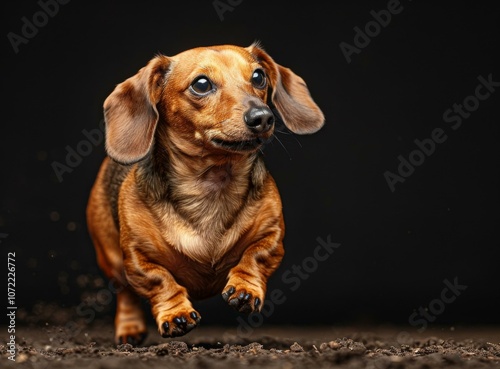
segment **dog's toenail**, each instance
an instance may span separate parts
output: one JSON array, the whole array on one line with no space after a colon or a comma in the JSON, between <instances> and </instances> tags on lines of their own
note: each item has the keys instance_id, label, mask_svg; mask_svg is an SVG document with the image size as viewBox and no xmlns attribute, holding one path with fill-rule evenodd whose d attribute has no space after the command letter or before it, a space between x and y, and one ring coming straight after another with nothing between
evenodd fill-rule
<instances>
[{"instance_id":1,"label":"dog's toenail","mask_svg":"<svg viewBox=\"0 0 500 369\"><path fill-rule=\"evenodd\" d=\"M162 336L165 337L168 335L169 329L169 324L168 322L165 322L162 324L162 328L164 333L162 333Z\"/></svg>"}]
</instances>

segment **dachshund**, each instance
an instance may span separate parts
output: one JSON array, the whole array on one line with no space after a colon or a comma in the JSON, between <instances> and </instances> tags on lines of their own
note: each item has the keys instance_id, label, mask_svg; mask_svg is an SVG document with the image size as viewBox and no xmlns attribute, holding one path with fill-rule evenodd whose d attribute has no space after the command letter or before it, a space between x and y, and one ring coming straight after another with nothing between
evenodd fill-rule
<instances>
[{"instance_id":1,"label":"dachshund","mask_svg":"<svg viewBox=\"0 0 500 369\"><path fill-rule=\"evenodd\" d=\"M248 46L219 45L189 49L174 56L156 55L133 76L118 84L104 102L106 154L91 190L86 209L87 228L96 252L97 264L116 289L115 342L140 345L146 337L147 325L142 306L143 299L148 301L161 337L183 336L200 323L201 316L190 303L220 294L227 304L241 313L259 312L263 304L268 279L279 266L284 255L283 241L285 228L280 196L275 182L265 167L262 148L273 136L279 119L291 133L312 135L324 125L324 114L312 98L304 80L291 70L276 63L257 41Z\"/></svg>"}]
</instances>

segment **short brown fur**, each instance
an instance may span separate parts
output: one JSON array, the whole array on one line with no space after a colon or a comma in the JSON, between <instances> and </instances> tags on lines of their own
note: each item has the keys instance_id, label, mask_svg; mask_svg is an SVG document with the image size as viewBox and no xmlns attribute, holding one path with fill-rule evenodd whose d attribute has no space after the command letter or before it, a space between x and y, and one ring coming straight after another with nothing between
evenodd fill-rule
<instances>
[{"instance_id":1,"label":"short brown fur","mask_svg":"<svg viewBox=\"0 0 500 369\"><path fill-rule=\"evenodd\" d=\"M115 319L115 339L117 343L140 344L146 335L146 324L140 298L148 299L160 334L166 338L183 335L199 324L201 316L192 306L190 299L204 299L220 293L230 306L246 313L260 310L265 297L267 280L279 266L283 257L284 224L280 196L274 180L265 168L260 148L273 135L274 121L266 102L268 95L286 126L293 132L303 134L315 133L324 124L324 116L311 97L303 80L289 69L278 65L257 43L245 48L227 45L191 49L172 57L158 55L135 75L117 86L104 103L107 157L103 162L91 192L87 208L88 228L96 250L98 263L117 291L117 307ZM199 93L198 77L208 80L212 89L206 93ZM259 85L258 70L265 74L265 85Z\"/></svg>"}]
</instances>

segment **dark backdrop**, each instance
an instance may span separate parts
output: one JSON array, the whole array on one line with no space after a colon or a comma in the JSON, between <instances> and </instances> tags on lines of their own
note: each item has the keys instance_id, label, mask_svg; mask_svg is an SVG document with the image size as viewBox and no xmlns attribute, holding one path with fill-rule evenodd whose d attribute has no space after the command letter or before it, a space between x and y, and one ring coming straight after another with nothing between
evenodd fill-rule
<instances>
[{"instance_id":1,"label":"dark backdrop","mask_svg":"<svg viewBox=\"0 0 500 369\"><path fill-rule=\"evenodd\" d=\"M358 2L220 1L111 1L95 2L71 1L55 7L53 1L29 1L2 3L2 70L3 110L1 126L0 239L4 264L9 250L16 253L16 304L27 313L37 314L36 304L49 302L72 309L88 299L88 292L107 288L95 260L95 254L87 233L84 214L88 194L105 151L101 142L85 144L87 132L98 130L104 100L116 84L131 76L159 51L169 56L195 46L233 43L244 47L258 39L274 59L302 76L327 119L323 130L312 136L281 135L264 150L266 162L281 191L287 227L284 262L269 283L269 291L280 290L284 293L265 319L268 323L340 324L356 322L399 323L421 328L422 324L408 323L414 311L431 324L500 323L499 308L498 158L500 82L498 5L457 1L431 4L411 0ZM238 315L225 308L220 296L197 304L205 322L233 324ZM319 239L341 245L323 262L312 258ZM58 178L53 168L56 163L75 167ZM401 176L391 192L386 177L389 172ZM67 162L70 150L78 150L86 155ZM397 169L402 159L414 161L413 173L408 166ZM424 143L428 154L418 154L416 139ZM481 77L495 83L477 89ZM360 36L357 27L372 34L371 38ZM113 313L110 305L97 314ZM448 112L465 104L462 113ZM458 285L453 292L443 281ZM389 22L385 8L394 10ZM429 144L432 134L440 143ZM386 27L373 23L376 16ZM419 307L430 309L428 318Z\"/></svg>"}]
</instances>

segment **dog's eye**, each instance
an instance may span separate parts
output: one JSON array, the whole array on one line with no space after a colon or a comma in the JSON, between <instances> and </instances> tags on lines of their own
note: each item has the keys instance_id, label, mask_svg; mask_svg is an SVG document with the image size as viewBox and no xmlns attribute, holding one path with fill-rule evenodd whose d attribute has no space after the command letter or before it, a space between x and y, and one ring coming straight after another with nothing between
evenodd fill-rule
<instances>
[{"instance_id":1,"label":"dog's eye","mask_svg":"<svg viewBox=\"0 0 500 369\"><path fill-rule=\"evenodd\" d=\"M207 77L203 76L198 76L192 83L190 87L191 91L198 95L205 95L212 91L214 89L212 84L211 82Z\"/></svg>"},{"instance_id":2,"label":"dog's eye","mask_svg":"<svg viewBox=\"0 0 500 369\"><path fill-rule=\"evenodd\" d=\"M266 87L266 77L264 71L260 69L256 69L253 73L252 76L251 81L252 79L252 83L255 88L262 89L265 87Z\"/></svg>"}]
</instances>

